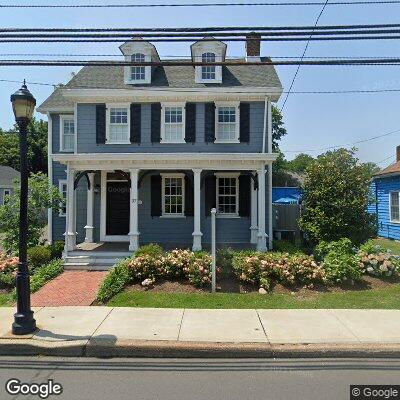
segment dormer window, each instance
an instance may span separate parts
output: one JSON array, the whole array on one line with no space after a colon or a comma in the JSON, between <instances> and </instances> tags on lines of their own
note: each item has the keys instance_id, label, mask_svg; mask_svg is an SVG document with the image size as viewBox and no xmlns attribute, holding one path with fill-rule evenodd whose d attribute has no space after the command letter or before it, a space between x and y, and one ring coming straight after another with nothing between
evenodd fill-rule
<instances>
[{"instance_id":1,"label":"dormer window","mask_svg":"<svg viewBox=\"0 0 400 400\"><path fill-rule=\"evenodd\" d=\"M216 74L216 67L214 66L203 66L202 69L202 79L205 80L215 80ZM205 63L212 63L216 61L216 58L215 53L208 52L202 54L202 62Z\"/></svg>"},{"instance_id":2,"label":"dormer window","mask_svg":"<svg viewBox=\"0 0 400 400\"><path fill-rule=\"evenodd\" d=\"M145 71L145 66L132 66L131 69L131 80L134 81L144 81L146 76ZM136 53L131 56L131 61L134 62L145 62L145 55L141 53Z\"/></svg>"}]
</instances>

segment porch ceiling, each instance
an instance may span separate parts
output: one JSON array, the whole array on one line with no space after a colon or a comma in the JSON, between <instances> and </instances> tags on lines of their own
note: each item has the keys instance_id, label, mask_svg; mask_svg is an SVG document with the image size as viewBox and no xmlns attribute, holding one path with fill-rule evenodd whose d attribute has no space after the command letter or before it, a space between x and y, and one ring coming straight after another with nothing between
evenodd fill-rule
<instances>
[{"instance_id":1,"label":"porch ceiling","mask_svg":"<svg viewBox=\"0 0 400 400\"><path fill-rule=\"evenodd\" d=\"M97 153L82 153L80 154L53 154L52 159L66 165L78 170L94 169L98 170L125 169L135 168L140 169L190 169L194 168L220 170L253 170L261 168L266 164L270 164L277 159L277 153L161 153L105 153L101 154Z\"/></svg>"}]
</instances>

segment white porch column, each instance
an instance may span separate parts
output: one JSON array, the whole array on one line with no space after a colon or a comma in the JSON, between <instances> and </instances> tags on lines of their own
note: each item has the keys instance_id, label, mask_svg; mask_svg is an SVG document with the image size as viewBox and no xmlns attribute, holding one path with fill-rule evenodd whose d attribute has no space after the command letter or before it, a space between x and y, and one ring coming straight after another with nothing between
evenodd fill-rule
<instances>
[{"instance_id":1,"label":"white porch column","mask_svg":"<svg viewBox=\"0 0 400 400\"><path fill-rule=\"evenodd\" d=\"M194 230L192 235L193 237L193 242L192 251L198 251L202 249L202 245L201 240L202 236L201 227L201 175L202 169L193 169L194 175Z\"/></svg>"},{"instance_id":2,"label":"white porch column","mask_svg":"<svg viewBox=\"0 0 400 400\"><path fill-rule=\"evenodd\" d=\"M266 240L267 235L265 231L266 226L265 201L266 203L265 194L266 194L265 189L266 184L265 175L265 165L258 172L258 232L257 251L267 251Z\"/></svg>"},{"instance_id":3,"label":"white porch column","mask_svg":"<svg viewBox=\"0 0 400 400\"><path fill-rule=\"evenodd\" d=\"M257 199L258 193L254 179L252 177L251 182L251 224L250 228L251 234L251 238L250 242L254 244L258 243L257 242L258 232L257 210Z\"/></svg>"},{"instance_id":4,"label":"white porch column","mask_svg":"<svg viewBox=\"0 0 400 400\"><path fill-rule=\"evenodd\" d=\"M268 167L268 249L272 251L273 245L273 216L272 195L272 162Z\"/></svg>"},{"instance_id":5,"label":"white porch column","mask_svg":"<svg viewBox=\"0 0 400 400\"><path fill-rule=\"evenodd\" d=\"M91 172L92 173L88 173L89 183L90 188L89 186L87 193L87 222L85 227L85 242L90 243L94 242L93 241L93 235L94 225L93 227L94 219L94 181L95 173Z\"/></svg>"},{"instance_id":6,"label":"white porch column","mask_svg":"<svg viewBox=\"0 0 400 400\"><path fill-rule=\"evenodd\" d=\"M67 188L66 211L66 221L65 244L65 251L74 251L76 244L75 219L75 192L74 188L75 170L68 166L67 167Z\"/></svg>"},{"instance_id":7,"label":"white porch column","mask_svg":"<svg viewBox=\"0 0 400 400\"><path fill-rule=\"evenodd\" d=\"M139 169L131 169L130 172L131 189L130 190L130 229L129 234L130 238L129 251L136 251L139 247L139 236L140 234L138 230L138 181Z\"/></svg>"}]
</instances>

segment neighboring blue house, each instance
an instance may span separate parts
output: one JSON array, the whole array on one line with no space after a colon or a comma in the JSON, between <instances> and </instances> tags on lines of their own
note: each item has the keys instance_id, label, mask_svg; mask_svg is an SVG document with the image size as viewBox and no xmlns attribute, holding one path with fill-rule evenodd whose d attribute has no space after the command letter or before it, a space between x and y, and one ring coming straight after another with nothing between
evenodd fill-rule
<instances>
[{"instance_id":1,"label":"neighboring blue house","mask_svg":"<svg viewBox=\"0 0 400 400\"><path fill-rule=\"evenodd\" d=\"M375 203L370 206L369 210L377 215L378 232L378 236L393 239L400 240L400 156L400 146L398 146L396 150L396 162L376 174L371 185L372 194L375 199Z\"/></svg>"},{"instance_id":2,"label":"neighboring blue house","mask_svg":"<svg viewBox=\"0 0 400 400\"><path fill-rule=\"evenodd\" d=\"M272 245L272 179L271 166L276 157L272 150L272 123L271 102L279 100L282 87L273 65L261 64L260 49L260 37L254 33L246 41L246 56L241 61L250 61L252 65L214 66L88 66L83 68L64 86L57 88L38 110L48 115L49 123L49 172L51 181L66 197L66 206L58 215L49 212L49 240L66 240L65 252L70 263L83 266L89 262L81 250L104 250L112 258L135 250L142 244L157 242L166 247L190 247L197 250L210 246L211 208L216 207L219 212L217 226L217 243L222 246L256 247L264 251ZM199 62L225 61L227 45L212 38L204 38L190 46L192 60ZM124 60L138 62L161 61L154 45L139 38L119 46Z\"/></svg>"}]
</instances>

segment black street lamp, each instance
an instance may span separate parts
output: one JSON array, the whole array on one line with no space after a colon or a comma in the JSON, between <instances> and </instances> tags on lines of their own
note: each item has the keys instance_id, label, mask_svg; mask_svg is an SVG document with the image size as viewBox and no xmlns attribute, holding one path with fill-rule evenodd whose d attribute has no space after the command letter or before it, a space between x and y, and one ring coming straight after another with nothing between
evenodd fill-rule
<instances>
[{"instance_id":1,"label":"black street lamp","mask_svg":"<svg viewBox=\"0 0 400 400\"><path fill-rule=\"evenodd\" d=\"M27 153L28 148L27 141L27 127L32 117L36 103L36 100L27 88L24 80L22 87L11 96L11 100L16 122L19 128L20 133L19 137L20 149L20 209L19 232L19 260L18 269L16 277L17 305L17 311L14 315L14 321L12 325L12 333L16 335L28 334L36 329L36 324L30 304L30 286L29 273L27 261L27 245L28 223L28 176Z\"/></svg>"}]
</instances>

